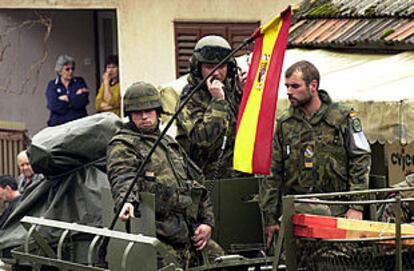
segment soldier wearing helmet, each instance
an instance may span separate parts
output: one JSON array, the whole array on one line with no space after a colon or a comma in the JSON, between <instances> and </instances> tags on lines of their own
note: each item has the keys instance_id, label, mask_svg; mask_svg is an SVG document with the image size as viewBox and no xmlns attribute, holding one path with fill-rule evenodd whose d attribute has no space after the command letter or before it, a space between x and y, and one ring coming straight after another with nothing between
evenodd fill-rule
<instances>
[{"instance_id":1,"label":"soldier wearing helmet","mask_svg":"<svg viewBox=\"0 0 414 271\"><path fill-rule=\"evenodd\" d=\"M238 76L236 60L232 57L210 76L201 90L194 94L177 118L177 139L186 150L191 157L203 171L207 179L212 179L240 175L232 170L233 152L237 119L245 75ZM197 42L189 62L190 66L190 73L188 77L188 83L183 90L180 99L183 100L200 81L221 61L230 54L231 48L228 42L221 36L210 35L202 38Z\"/></svg>"},{"instance_id":2,"label":"soldier wearing helmet","mask_svg":"<svg viewBox=\"0 0 414 271\"><path fill-rule=\"evenodd\" d=\"M188 266L194 251L212 247L217 249L211 252L213 257L222 255L223 251L210 239L214 225L214 217L209 196L206 189L196 181L203 178L201 171L192 161L188 159L185 152L176 141L166 134L161 140L143 171L126 202L122 207L119 217L123 222L134 216L139 207L139 192L149 192L155 194L155 204L156 234L158 239L177 256L177 261L184 267ZM144 82L137 82L130 86L126 91L124 98L124 110L130 121L116 133L109 144L107 156L107 171L111 186L116 207L119 208L129 186L134 179L141 164L159 135L159 119L162 107L158 90L152 85Z\"/></svg>"}]
</instances>

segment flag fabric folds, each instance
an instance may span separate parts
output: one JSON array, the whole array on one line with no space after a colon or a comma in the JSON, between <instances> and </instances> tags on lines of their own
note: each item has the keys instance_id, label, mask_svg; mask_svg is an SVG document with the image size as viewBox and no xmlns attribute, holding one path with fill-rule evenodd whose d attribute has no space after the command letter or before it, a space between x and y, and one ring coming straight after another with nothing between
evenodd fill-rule
<instances>
[{"instance_id":1,"label":"flag fabric folds","mask_svg":"<svg viewBox=\"0 0 414 271\"><path fill-rule=\"evenodd\" d=\"M292 15L289 7L278 16L274 17L269 23L257 29L253 35L255 42L252 59L243 92L242 100L238 117L236 138L234 150L234 169L244 172L259 174L269 174L271 161L275 116L280 78Z\"/></svg>"}]
</instances>

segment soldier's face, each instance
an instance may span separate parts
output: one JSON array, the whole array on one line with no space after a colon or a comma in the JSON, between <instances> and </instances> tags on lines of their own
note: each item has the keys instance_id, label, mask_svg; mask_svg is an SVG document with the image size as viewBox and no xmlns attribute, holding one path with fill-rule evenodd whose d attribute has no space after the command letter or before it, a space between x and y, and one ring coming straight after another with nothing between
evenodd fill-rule
<instances>
[{"instance_id":1,"label":"soldier's face","mask_svg":"<svg viewBox=\"0 0 414 271\"><path fill-rule=\"evenodd\" d=\"M156 125L158 120L157 113L155 109L151 109L151 110L132 112L131 115L132 120L138 129L147 129L152 128Z\"/></svg>"},{"instance_id":2,"label":"soldier's face","mask_svg":"<svg viewBox=\"0 0 414 271\"><path fill-rule=\"evenodd\" d=\"M312 90L316 90L316 80L312 81L308 86L302 78L302 71L296 71L289 77L285 77L285 85L287 88L288 99L293 107L304 107L310 103L313 97L312 94Z\"/></svg>"},{"instance_id":3,"label":"soldier's face","mask_svg":"<svg viewBox=\"0 0 414 271\"><path fill-rule=\"evenodd\" d=\"M227 76L228 70L228 66L229 65L225 64L215 71L211 76L216 79L222 82L224 82ZM217 64L202 63L201 66L201 73L203 78L205 78L216 65Z\"/></svg>"}]
</instances>

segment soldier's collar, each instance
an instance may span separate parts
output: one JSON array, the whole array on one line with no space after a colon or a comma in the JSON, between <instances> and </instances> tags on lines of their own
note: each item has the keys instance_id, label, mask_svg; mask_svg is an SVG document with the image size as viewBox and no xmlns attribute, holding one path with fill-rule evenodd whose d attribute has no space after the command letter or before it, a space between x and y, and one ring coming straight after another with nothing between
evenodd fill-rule
<instances>
[{"instance_id":1,"label":"soldier's collar","mask_svg":"<svg viewBox=\"0 0 414 271\"><path fill-rule=\"evenodd\" d=\"M324 89L319 89L318 92L319 97L322 103L328 104L328 105L332 103L332 100L327 91L323 90Z\"/></svg>"}]
</instances>

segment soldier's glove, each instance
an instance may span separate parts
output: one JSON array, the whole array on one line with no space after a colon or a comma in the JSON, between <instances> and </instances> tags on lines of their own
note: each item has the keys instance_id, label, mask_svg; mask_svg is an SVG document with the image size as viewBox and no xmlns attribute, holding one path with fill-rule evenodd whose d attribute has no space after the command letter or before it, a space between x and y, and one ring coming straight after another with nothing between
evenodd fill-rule
<instances>
[{"instance_id":1,"label":"soldier's glove","mask_svg":"<svg viewBox=\"0 0 414 271\"><path fill-rule=\"evenodd\" d=\"M134 206L134 217L139 218L141 217L141 214L139 206L140 206L139 202L136 202L132 203Z\"/></svg>"}]
</instances>

